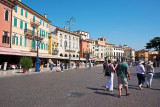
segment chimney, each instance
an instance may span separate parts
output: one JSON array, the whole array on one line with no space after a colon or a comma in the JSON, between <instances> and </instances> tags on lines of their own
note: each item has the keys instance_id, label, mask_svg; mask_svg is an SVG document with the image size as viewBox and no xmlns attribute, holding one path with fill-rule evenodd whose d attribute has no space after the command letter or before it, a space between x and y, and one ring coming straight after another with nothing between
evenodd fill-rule
<instances>
[{"instance_id":1,"label":"chimney","mask_svg":"<svg viewBox=\"0 0 160 107\"><path fill-rule=\"evenodd\" d=\"M44 17L47 18L47 14L44 14Z\"/></svg>"}]
</instances>

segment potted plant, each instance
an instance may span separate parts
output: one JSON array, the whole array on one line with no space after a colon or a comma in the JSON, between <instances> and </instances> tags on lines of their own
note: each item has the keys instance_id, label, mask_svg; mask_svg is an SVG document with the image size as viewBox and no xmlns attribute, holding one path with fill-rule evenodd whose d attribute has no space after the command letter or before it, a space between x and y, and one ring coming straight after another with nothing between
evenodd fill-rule
<instances>
[{"instance_id":1,"label":"potted plant","mask_svg":"<svg viewBox=\"0 0 160 107\"><path fill-rule=\"evenodd\" d=\"M94 62L96 66L98 63L97 61Z\"/></svg>"},{"instance_id":2,"label":"potted plant","mask_svg":"<svg viewBox=\"0 0 160 107\"><path fill-rule=\"evenodd\" d=\"M23 73L28 73L30 68L32 67L33 63L31 58L29 57L21 57L20 62L21 65L23 69Z\"/></svg>"}]
</instances>

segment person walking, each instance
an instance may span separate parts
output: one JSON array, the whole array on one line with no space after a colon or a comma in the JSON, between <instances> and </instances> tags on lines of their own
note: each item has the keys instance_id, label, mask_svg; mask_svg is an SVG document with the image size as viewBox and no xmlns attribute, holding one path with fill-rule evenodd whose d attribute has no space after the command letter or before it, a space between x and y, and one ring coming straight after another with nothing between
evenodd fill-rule
<instances>
[{"instance_id":1,"label":"person walking","mask_svg":"<svg viewBox=\"0 0 160 107\"><path fill-rule=\"evenodd\" d=\"M60 66L62 73L63 71L63 63L61 61Z\"/></svg>"},{"instance_id":2,"label":"person walking","mask_svg":"<svg viewBox=\"0 0 160 107\"><path fill-rule=\"evenodd\" d=\"M149 61L146 67L147 81L147 88L153 88L151 87L153 76L154 70L153 63L150 61Z\"/></svg>"},{"instance_id":3,"label":"person walking","mask_svg":"<svg viewBox=\"0 0 160 107\"><path fill-rule=\"evenodd\" d=\"M105 73L107 61L106 60L103 64L103 73Z\"/></svg>"},{"instance_id":4,"label":"person walking","mask_svg":"<svg viewBox=\"0 0 160 107\"><path fill-rule=\"evenodd\" d=\"M113 86L114 74L115 68L113 64L112 65L110 58L108 61L108 65L107 63L105 69L109 71L107 72L111 72L109 73L112 75L108 76L106 74L104 75L107 76L108 80L107 85L106 83L106 87L107 91L112 92L113 90Z\"/></svg>"},{"instance_id":5,"label":"person walking","mask_svg":"<svg viewBox=\"0 0 160 107\"><path fill-rule=\"evenodd\" d=\"M89 63L89 70L91 70L91 60Z\"/></svg>"},{"instance_id":6,"label":"person walking","mask_svg":"<svg viewBox=\"0 0 160 107\"><path fill-rule=\"evenodd\" d=\"M51 61L50 64L50 69L52 70L54 65L53 61Z\"/></svg>"},{"instance_id":7,"label":"person walking","mask_svg":"<svg viewBox=\"0 0 160 107\"><path fill-rule=\"evenodd\" d=\"M79 62L77 60L76 65L76 69L79 69Z\"/></svg>"},{"instance_id":8,"label":"person walking","mask_svg":"<svg viewBox=\"0 0 160 107\"><path fill-rule=\"evenodd\" d=\"M130 81L131 80L128 64L126 62L126 58L122 58L122 62L120 62L116 68L116 72L118 79L118 89L119 93L118 97L121 98L122 85L126 86L125 87L126 92L126 96L127 96L131 93L128 91L128 79L127 81L128 77Z\"/></svg>"},{"instance_id":9,"label":"person walking","mask_svg":"<svg viewBox=\"0 0 160 107\"><path fill-rule=\"evenodd\" d=\"M136 67L137 75L138 81L138 85L140 90L144 88L141 87L144 85L145 81L145 77L146 77L145 73L144 64L143 66L144 61L139 61L137 66Z\"/></svg>"}]
</instances>

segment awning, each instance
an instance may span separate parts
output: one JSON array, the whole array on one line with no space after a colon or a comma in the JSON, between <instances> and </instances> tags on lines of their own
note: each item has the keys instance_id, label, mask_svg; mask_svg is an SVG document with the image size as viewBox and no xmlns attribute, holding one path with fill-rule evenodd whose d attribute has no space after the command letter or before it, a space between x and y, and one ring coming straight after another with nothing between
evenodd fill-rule
<instances>
[{"instance_id":1,"label":"awning","mask_svg":"<svg viewBox=\"0 0 160 107\"><path fill-rule=\"evenodd\" d=\"M33 56L30 54L17 49L15 49L4 47L0 47L0 55L9 55L22 56Z\"/></svg>"}]
</instances>

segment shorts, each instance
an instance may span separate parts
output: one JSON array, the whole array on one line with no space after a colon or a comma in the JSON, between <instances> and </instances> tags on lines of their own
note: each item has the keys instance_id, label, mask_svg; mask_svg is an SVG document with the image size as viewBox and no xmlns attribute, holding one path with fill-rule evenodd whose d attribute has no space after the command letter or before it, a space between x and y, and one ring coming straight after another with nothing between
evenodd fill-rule
<instances>
[{"instance_id":1,"label":"shorts","mask_svg":"<svg viewBox=\"0 0 160 107\"><path fill-rule=\"evenodd\" d=\"M118 77L118 85L122 87L123 86L121 85L128 86L128 83L127 78Z\"/></svg>"}]
</instances>

